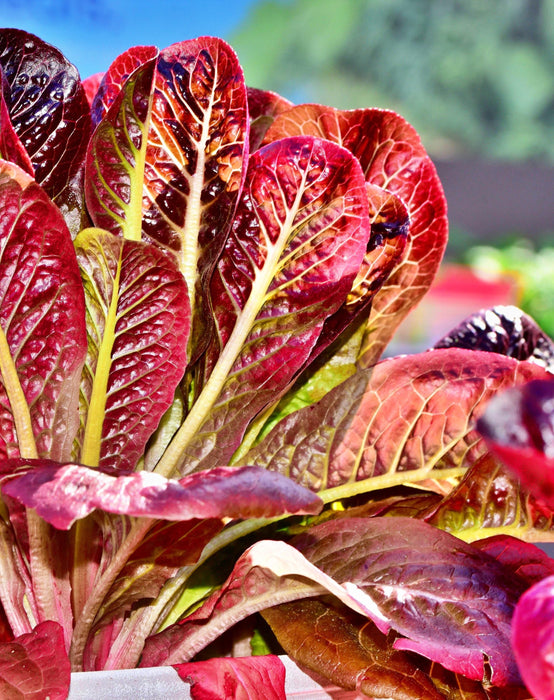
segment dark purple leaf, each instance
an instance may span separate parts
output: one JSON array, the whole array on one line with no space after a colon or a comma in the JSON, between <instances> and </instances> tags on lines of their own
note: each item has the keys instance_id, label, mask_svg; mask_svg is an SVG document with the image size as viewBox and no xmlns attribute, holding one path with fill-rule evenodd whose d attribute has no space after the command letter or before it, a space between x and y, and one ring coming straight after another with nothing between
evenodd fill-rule
<instances>
[{"instance_id":1,"label":"dark purple leaf","mask_svg":"<svg viewBox=\"0 0 554 700\"><path fill-rule=\"evenodd\" d=\"M2 426L0 453L3 457L35 458L33 441L39 456L63 460L69 458L72 442L78 426L77 406L80 376L86 350L85 320L83 290L71 237L60 212L43 191L30 177L14 165L3 162L0 166L0 210L4 213L0 222L0 323L4 346L1 351L3 381L0 390L0 411Z\"/></svg>"},{"instance_id":2,"label":"dark purple leaf","mask_svg":"<svg viewBox=\"0 0 554 700\"><path fill-rule=\"evenodd\" d=\"M0 92L0 158L16 164L29 175L34 178L34 169L28 154L20 140L12 125L9 113L4 96L3 88ZM4 79L2 70L0 67L0 86L4 87Z\"/></svg>"},{"instance_id":3,"label":"dark purple leaf","mask_svg":"<svg viewBox=\"0 0 554 700\"><path fill-rule=\"evenodd\" d=\"M554 576L550 576L531 587L521 598L517 605L513 619L513 641L514 651L524 682L537 700L552 700L554 692L554 660L552 656L552 650L554 643Z\"/></svg>"},{"instance_id":4,"label":"dark purple leaf","mask_svg":"<svg viewBox=\"0 0 554 700\"><path fill-rule=\"evenodd\" d=\"M540 328L532 318L516 307L512 306L497 306L490 309L480 311L467 318L436 344L434 348L460 347L499 353L520 360L529 360L554 372L554 343Z\"/></svg>"},{"instance_id":5,"label":"dark purple leaf","mask_svg":"<svg viewBox=\"0 0 554 700\"><path fill-rule=\"evenodd\" d=\"M29 469L4 482L2 491L24 503L27 507L34 508L43 519L60 529L69 529L75 520L83 518L96 508L114 513L170 520L189 520L199 518L259 518L295 513L318 513L322 504L317 496L286 478L256 467L235 468L223 467L185 477L179 481L166 479L158 474L143 471L119 476L77 465L61 465L45 461L42 463L29 463Z\"/></svg>"},{"instance_id":6,"label":"dark purple leaf","mask_svg":"<svg viewBox=\"0 0 554 700\"><path fill-rule=\"evenodd\" d=\"M48 621L40 624L30 633L19 636L11 642L0 644L0 696L6 700L64 700L68 697L70 682L70 666L68 657L64 647L64 640L62 628L57 622Z\"/></svg>"},{"instance_id":7,"label":"dark purple leaf","mask_svg":"<svg viewBox=\"0 0 554 700\"><path fill-rule=\"evenodd\" d=\"M238 700L259 700L262 692L264 700L285 700L285 669L279 658L275 656L259 656L244 658L221 658L176 665L175 668L182 679L191 685L190 691L192 700L220 700L224 698L234 698Z\"/></svg>"},{"instance_id":8,"label":"dark purple leaf","mask_svg":"<svg viewBox=\"0 0 554 700\"><path fill-rule=\"evenodd\" d=\"M37 182L42 185L51 198L55 198L72 180L83 166L86 149L91 127L90 111L85 92L76 68L67 60L59 50L30 33L17 29L0 29L0 66L4 72L9 88L6 99L13 126L29 156L34 167Z\"/></svg>"}]
</instances>

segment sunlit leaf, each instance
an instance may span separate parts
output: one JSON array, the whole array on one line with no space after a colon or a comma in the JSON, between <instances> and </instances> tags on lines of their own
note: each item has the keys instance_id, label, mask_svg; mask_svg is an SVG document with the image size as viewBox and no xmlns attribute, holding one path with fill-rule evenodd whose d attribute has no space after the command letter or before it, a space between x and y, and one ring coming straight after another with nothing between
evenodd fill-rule
<instances>
[{"instance_id":1,"label":"sunlit leaf","mask_svg":"<svg viewBox=\"0 0 554 700\"><path fill-rule=\"evenodd\" d=\"M410 220L409 238L405 252L390 277L376 296L368 323L367 336L360 361L366 366L373 364L379 357L401 320L426 292L434 277L443 254L447 238L446 202L436 171L415 130L399 115L388 110L372 109L340 110L320 105L309 104L295 106L278 116L266 134L265 143L278 138L299 134L316 135L336 142L348 149L359 159L367 181L398 196L406 205Z\"/></svg>"},{"instance_id":2,"label":"sunlit leaf","mask_svg":"<svg viewBox=\"0 0 554 700\"><path fill-rule=\"evenodd\" d=\"M126 240L99 229L87 229L80 234L75 243L84 283L87 312L88 352L82 386L81 419L83 426L79 439L78 460L91 466L104 465L134 470L148 440L173 400L175 390L185 371L187 360L186 348L190 325L190 308L185 283L173 259L150 244Z\"/></svg>"},{"instance_id":3,"label":"sunlit leaf","mask_svg":"<svg viewBox=\"0 0 554 700\"><path fill-rule=\"evenodd\" d=\"M0 348L1 368L0 409L2 428L0 439L0 452L3 457L47 457L63 460L69 457L74 436L78 427L77 407L80 375L86 346L84 304L82 286L70 234L60 213L43 191L30 177L14 165L2 162L0 166L0 209L3 213L0 225Z\"/></svg>"},{"instance_id":4,"label":"sunlit leaf","mask_svg":"<svg viewBox=\"0 0 554 700\"><path fill-rule=\"evenodd\" d=\"M53 199L65 188L83 166L87 143L90 133L90 108L77 70L63 55L59 50L30 33L17 29L0 29L0 66L4 72L9 88L6 100L14 129L27 152L34 167L36 180Z\"/></svg>"}]
</instances>

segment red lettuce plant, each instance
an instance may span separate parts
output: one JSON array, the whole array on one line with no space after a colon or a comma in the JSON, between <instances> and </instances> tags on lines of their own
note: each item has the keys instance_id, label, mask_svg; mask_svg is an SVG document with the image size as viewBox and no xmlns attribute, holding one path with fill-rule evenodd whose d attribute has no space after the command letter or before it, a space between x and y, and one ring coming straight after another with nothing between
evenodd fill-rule
<instances>
[{"instance_id":1,"label":"red lettuce plant","mask_svg":"<svg viewBox=\"0 0 554 700\"><path fill-rule=\"evenodd\" d=\"M553 365L553 343L518 309L500 308L479 313L425 354L380 359L397 326L430 286L447 240L446 202L435 169L413 128L392 111L373 109L342 111L318 105L293 105L274 93L246 87L237 56L225 42L207 36L165 48L133 47L117 59L105 73L82 83L75 68L53 47L26 32L4 28L0 33L2 100L0 107L0 603L0 688L2 697L66 697L70 672L173 664L184 678L194 679L193 697L219 696L284 697L283 666L271 650L283 650L315 677L373 698L526 698L510 633L514 610L553 573L552 561L530 542L552 539L552 500L519 483L502 465L503 453L475 429L490 398L500 391L547 380ZM213 657L229 650L214 644L226 630L236 653L239 625L263 655L228 659L214 671Z\"/></svg>"}]
</instances>

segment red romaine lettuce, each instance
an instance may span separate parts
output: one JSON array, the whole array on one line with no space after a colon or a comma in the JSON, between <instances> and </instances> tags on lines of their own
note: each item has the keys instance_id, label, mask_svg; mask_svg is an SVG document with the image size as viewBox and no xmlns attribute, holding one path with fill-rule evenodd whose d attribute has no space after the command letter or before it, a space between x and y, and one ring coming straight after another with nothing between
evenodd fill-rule
<instances>
[{"instance_id":1,"label":"red romaine lettuce","mask_svg":"<svg viewBox=\"0 0 554 700\"><path fill-rule=\"evenodd\" d=\"M494 308L468 320L427 353L378 361L399 323L430 286L447 242L446 202L434 167L415 130L394 112L375 109L340 110L318 105L293 105L275 93L247 88L238 58L228 43L207 36L164 47L132 46L100 76L81 82L76 70L55 48L26 32L6 28L0 31L0 67L3 77L0 107L0 540L0 678L23 697L65 696L69 658L73 671L185 663L236 623L261 611L283 649L321 680L376 698L525 698L515 658L523 667L535 601L549 614L551 562L524 540L554 540L552 458L552 341L516 309ZM178 667L196 697L243 696L283 697L282 666L272 657ZM63 676L23 675L31 658L38 667L63 669ZM549 696L534 671L524 677L540 698ZM269 646L267 626L254 634ZM514 609L515 653L509 637ZM539 638L550 644L547 624Z\"/></svg>"}]
</instances>

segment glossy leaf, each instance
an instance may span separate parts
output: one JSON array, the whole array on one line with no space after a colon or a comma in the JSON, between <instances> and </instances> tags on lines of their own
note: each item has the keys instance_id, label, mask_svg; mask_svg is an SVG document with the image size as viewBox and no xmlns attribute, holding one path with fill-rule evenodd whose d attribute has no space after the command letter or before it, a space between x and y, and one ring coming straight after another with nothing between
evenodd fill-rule
<instances>
[{"instance_id":1,"label":"glossy leaf","mask_svg":"<svg viewBox=\"0 0 554 700\"><path fill-rule=\"evenodd\" d=\"M440 700L444 697L427 677L417 666L413 658L403 652L393 649L385 636L372 623L348 610L319 599L305 599L266 609L262 614L276 635L285 652L312 675L316 674L319 680L347 690L353 690L370 698L394 698L398 700Z\"/></svg>"},{"instance_id":2,"label":"glossy leaf","mask_svg":"<svg viewBox=\"0 0 554 700\"><path fill-rule=\"evenodd\" d=\"M259 148L269 127L278 115L293 106L290 101L275 92L248 87L247 92L250 123L250 132L249 136L250 150L252 153Z\"/></svg>"},{"instance_id":3,"label":"glossy leaf","mask_svg":"<svg viewBox=\"0 0 554 700\"><path fill-rule=\"evenodd\" d=\"M157 474L143 471L119 476L82 466L44 461L43 463L30 463L28 469L8 480L2 487L3 492L32 508L45 520L60 529L69 529L75 520L83 518L97 508L113 513L170 520L188 520L198 518L239 518L270 517L290 513L317 513L321 507L321 502L317 496L280 475L253 467L240 469L222 467L187 477L180 481L168 480Z\"/></svg>"},{"instance_id":4,"label":"glossy leaf","mask_svg":"<svg viewBox=\"0 0 554 700\"><path fill-rule=\"evenodd\" d=\"M205 37L172 45L132 73L93 136L87 157L87 205L95 225L136 240L140 237L174 253L187 282L193 310L202 306L200 288L205 285L223 245L243 180L243 160L248 151L248 123L246 90L237 56L223 40ZM199 326L196 339L204 329L204 319L197 315Z\"/></svg>"},{"instance_id":5,"label":"glossy leaf","mask_svg":"<svg viewBox=\"0 0 554 700\"><path fill-rule=\"evenodd\" d=\"M36 180L53 199L72 181L84 164L84 159L91 128L89 104L77 70L63 55L59 50L30 33L16 29L0 29L0 66L4 72L9 88L6 100L14 129L26 150L34 167Z\"/></svg>"},{"instance_id":6,"label":"glossy leaf","mask_svg":"<svg viewBox=\"0 0 554 700\"><path fill-rule=\"evenodd\" d=\"M293 544L314 564L337 581L356 584L377 606L370 616L381 631L386 633L391 627L403 636L394 641L394 648L415 651L456 672L477 680L485 679L485 660L490 668L492 683L496 685L518 684L519 676L511 651L510 636L511 615L526 583L489 556L422 521L409 518L351 518L321 524L293 540Z\"/></svg>"},{"instance_id":7,"label":"glossy leaf","mask_svg":"<svg viewBox=\"0 0 554 700\"><path fill-rule=\"evenodd\" d=\"M551 510L522 488L518 478L508 471L504 465L491 454L487 452L467 472L457 486L437 505L432 514L426 517L427 521L467 541L472 541L493 535L510 535L526 540L554 540L554 515Z\"/></svg>"},{"instance_id":8,"label":"glossy leaf","mask_svg":"<svg viewBox=\"0 0 554 700\"><path fill-rule=\"evenodd\" d=\"M536 700L551 700L554 695L554 661L552 657L552 647L554 643L554 576L550 576L539 582L524 593L517 605L513 620L513 641L514 651L521 673L526 685L533 694Z\"/></svg>"},{"instance_id":9,"label":"glossy leaf","mask_svg":"<svg viewBox=\"0 0 554 700\"><path fill-rule=\"evenodd\" d=\"M0 695L7 700L43 700L47 697L51 700L65 700L68 695L70 683L70 665L64 646L63 632L60 625L52 621L40 623L32 632L20 636L11 642L0 644Z\"/></svg>"},{"instance_id":10,"label":"glossy leaf","mask_svg":"<svg viewBox=\"0 0 554 700\"><path fill-rule=\"evenodd\" d=\"M258 656L260 657L216 659L176 665L175 668L182 679L191 684L190 692L192 700L217 700L221 698L235 698L239 700L258 700L262 688L264 700L285 700L285 669L279 658L275 656Z\"/></svg>"},{"instance_id":11,"label":"glossy leaf","mask_svg":"<svg viewBox=\"0 0 554 700\"><path fill-rule=\"evenodd\" d=\"M2 428L0 439L0 453L4 458L22 456L29 458L40 456L63 460L69 457L73 438L78 427L77 407L80 376L86 350L85 321L83 291L71 238L63 218L41 188L26 174L14 165L2 162L0 166L0 209L3 214L0 223L0 305L2 385L0 389L0 409Z\"/></svg>"},{"instance_id":12,"label":"glossy leaf","mask_svg":"<svg viewBox=\"0 0 554 700\"><path fill-rule=\"evenodd\" d=\"M4 90L0 90L0 158L4 160L9 161L17 165L29 175L34 178L34 169L28 154L13 127L11 121L10 116L4 95ZM4 87L4 79L2 70L0 67L0 84Z\"/></svg>"},{"instance_id":13,"label":"glossy leaf","mask_svg":"<svg viewBox=\"0 0 554 700\"><path fill-rule=\"evenodd\" d=\"M494 397L490 402L484 414L478 422L478 430L484 435L491 450L521 481L524 486L537 498L550 508L554 508L554 379L529 381L525 386L510 389Z\"/></svg>"},{"instance_id":14,"label":"glossy leaf","mask_svg":"<svg viewBox=\"0 0 554 700\"><path fill-rule=\"evenodd\" d=\"M134 46L122 53L114 60L105 73L99 74L97 84L91 101L91 113L93 124L96 127L105 115L121 91L126 81L134 71L146 62L156 57L159 52L155 46ZM86 87L91 85L92 77L84 81Z\"/></svg>"},{"instance_id":15,"label":"glossy leaf","mask_svg":"<svg viewBox=\"0 0 554 700\"><path fill-rule=\"evenodd\" d=\"M104 72L98 72L93 74L82 80L83 87L86 95L89 106L93 107L92 106L94 99L104 75Z\"/></svg>"},{"instance_id":16,"label":"glossy leaf","mask_svg":"<svg viewBox=\"0 0 554 700\"><path fill-rule=\"evenodd\" d=\"M173 259L152 245L123 239L97 229L88 229L79 235L75 243L84 283L87 310L88 352L83 380L81 408L83 428L79 437L79 461L90 466L105 465L125 470L135 468L148 440L173 400L175 390L183 375L187 364L186 348L190 326L190 308L185 283Z\"/></svg>"},{"instance_id":17,"label":"glossy leaf","mask_svg":"<svg viewBox=\"0 0 554 700\"><path fill-rule=\"evenodd\" d=\"M451 477L453 468L457 477L488 450L471 424L483 412L486 402L499 390L547 374L541 367L498 355L459 349L448 349L389 359L377 364L371 372L359 371L325 396L318 403L287 416L255 447L240 460L278 471L319 492L326 501L358 493L400 484L418 482L429 478L440 479L442 470Z\"/></svg>"},{"instance_id":18,"label":"glossy leaf","mask_svg":"<svg viewBox=\"0 0 554 700\"><path fill-rule=\"evenodd\" d=\"M520 578L525 579L529 586L549 576L554 575L554 560L539 547L531 543L522 541L514 537L506 535L497 535L474 542L473 546L493 557L505 567L510 569Z\"/></svg>"},{"instance_id":19,"label":"glossy leaf","mask_svg":"<svg viewBox=\"0 0 554 700\"><path fill-rule=\"evenodd\" d=\"M183 473L227 463L240 442L249 422L279 398L306 363L328 317L344 302L363 259L369 236L369 224L365 185L358 163L346 150L319 139L304 137L281 140L255 153L250 160L246 188L239 204L234 225L212 281L211 292L217 339L208 350L203 390L170 449L164 470L179 463Z\"/></svg>"},{"instance_id":20,"label":"glossy leaf","mask_svg":"<svg viewBox=\"0 0 554 700\"><path fill-rule=\"evenodd\" d=\"M391 111L375 109L339 110L320 105L297 105L278 116L266 134L265 143L287 136L302 134L316 135L336 142L348 149L359 159L367 181L398 196L407 205L410 221L408 244L403 256L390 277L376 296L368 323L367 336L361 360L366 367L373 364L379 357L401 320L422 297L431 284L443 254L447 238L446 204L442 188L434 167L414 129L398 115Z\"/></svg>"},{"instance_id":21,"label":"glossy leaf","mask_svg":"<svg viewBox=\"0 0 554 700\"><path fill-rule=\"evenodd\" d=\"M521 360L528 360L544 367L554 373L554 343L540 328L533 319L515 306L497 306L490 309L482 310L467 318L437 343L434 348L461 347L498 353Z\"/></svg>"}]
</instances>

